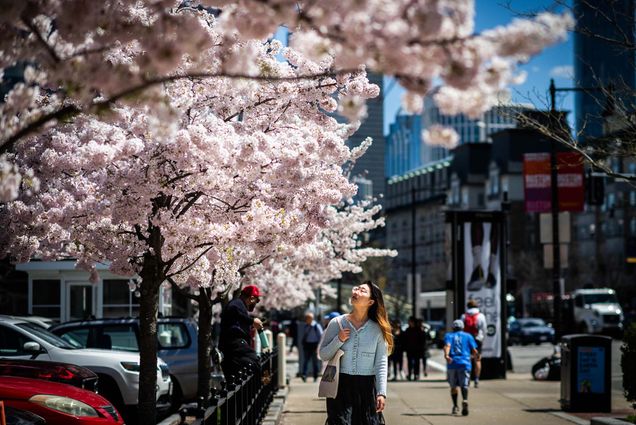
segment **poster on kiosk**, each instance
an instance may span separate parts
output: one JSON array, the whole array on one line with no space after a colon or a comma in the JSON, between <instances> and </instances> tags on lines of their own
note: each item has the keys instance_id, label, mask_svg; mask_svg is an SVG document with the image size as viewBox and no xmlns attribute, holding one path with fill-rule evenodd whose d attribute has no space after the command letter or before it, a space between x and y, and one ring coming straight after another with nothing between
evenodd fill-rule
<instances>
[{"instance_id":1,"label":"poster on kiosk","mask_svg":"<svg viewBox=\"0 0 636 425\"><path fill-rule=\"evenodd\" d=\"M501 287L500 253L501 249L501 227L491 222L477 221L463 222L464 260L463 276L464 288L464 299L466 303L472 299L477 301L480 310L485 316L487 323L487 330L482 349L482 358L502 358Z\"/></svg>"}]
</instances>

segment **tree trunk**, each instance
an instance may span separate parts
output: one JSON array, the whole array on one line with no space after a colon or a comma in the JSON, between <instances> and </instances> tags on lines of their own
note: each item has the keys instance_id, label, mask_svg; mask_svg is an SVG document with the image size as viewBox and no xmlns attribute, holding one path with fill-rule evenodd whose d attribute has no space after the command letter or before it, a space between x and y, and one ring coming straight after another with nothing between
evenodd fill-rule
<instances>
[{"instance_id":1,"label":"tree trunk","mask_svg":"<svg viewBox=\"0 0 636 425\"><path fill-rule=\"evenodd\" d=\"M159 261L153 256L149 254L144 257L144 264L141 274L142 281L140 289L140 329L139 342L140 364L139 392L138 403L138 425L156 425L156 397L157 375L157 322L159 299L159 289L163 279L160 272Z\"/></svg>"},{"instance_id":2,"label":"tree trunk","mask_svg":"<svg viewBox=\"0 0 636 425\"><path fill-rule=\"evenodd\" d=\"M198 329L198 397L203 400L203 407L206 409L209 405L210 392L211 358L212 334L212 307L211 290L208 288L200 288L198 299L199 308Z\"/></svg>"}]
</instances>

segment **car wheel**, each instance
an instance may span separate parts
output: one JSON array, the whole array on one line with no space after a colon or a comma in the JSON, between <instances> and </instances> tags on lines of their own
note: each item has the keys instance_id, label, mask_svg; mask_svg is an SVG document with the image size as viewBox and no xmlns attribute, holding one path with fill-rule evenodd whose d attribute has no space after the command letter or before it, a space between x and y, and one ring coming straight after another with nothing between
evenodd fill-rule
<instances>
[{"instance_id":1,"label":"car wheel","mask_svg":"<svg viewBox=\"0 0 636 425\"><path fill-rule=\"evenodd\" d=\"M170 411L174 413L179 410L183 402L183 394L179 384L175 377L171 374L171 379L173 387L172 391Z\"/></svg>"},{"instance_id":2,"label":"car wheel","mask_svg":"<svg viewBox=\"0 0 636 425\"><path fill-rule=\"evenodd\" d=\"M119 388L114 380L109 375L98 374L99 380L98 382L99 394L112 403L113 405L128 423L134 423L130 419Z\"/></svg>"}]
</instances>

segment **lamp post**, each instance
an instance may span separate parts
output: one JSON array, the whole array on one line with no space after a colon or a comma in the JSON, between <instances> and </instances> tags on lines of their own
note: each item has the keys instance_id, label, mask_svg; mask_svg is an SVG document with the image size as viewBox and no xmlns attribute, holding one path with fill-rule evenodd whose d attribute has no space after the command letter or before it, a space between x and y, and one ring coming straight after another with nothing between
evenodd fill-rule
<instances>
[{"instance_id":1,"label":"lamp post","mask_svg":"<svg viewBox=\"0 0 636 425\"><path fill-rule=\"evenodd\" d=\"M555 137L550 137L551 185L552 247L553 261L552 277L553 283L553 305L554 317L553 321L556 341L561 335L561 300L562 296L560 251L559 236L559 216L558 183L558 167L556 155L556 142ZM550 123L553 127L557 119L556 108L556 89L553 78L551 79L550 86L550 98L551 102L550 113Z\"/></svg>"},{"instance_id":2,"label":"lamp post","mask_svg":"<svg viewBox=\"0 0 636 425\"><path fill-rule=\"evenodd\" d=\"M417 190L415 186L415 182L414 181L411 190L411 205L412 203L411 214L412 225L411 228L411 241L412 245L411 254L411 273L412 277L411 282L412 304L412 316L417 318L417 299L416 297L420 294L417 294L416 281L416 269L417 271L416 262L416 194Z\"/></svg>"},{"instance_id":3,"label":"lamp post","mask_svg":"<svg viewBox=\"0 0 636 425\"><path fill-rule=\"evenodd\" d=\"M551 184L551 209L553 257L553 269L552 273L553 287L553 301L555 340L559 339L562 333L561 316L562 297L563 287L561 273L560 248L559 239L559 214L558 181L558 167L556 151L556 138L551 136L550 142ZM557 129L558 118L556 108L556 92L578 92L603 91L603 87L579 87L557 88L554 83L554 79L551 79L549 88L550 98L550 119L549 123L553 130Z\"/></svg>"}]
</instances>

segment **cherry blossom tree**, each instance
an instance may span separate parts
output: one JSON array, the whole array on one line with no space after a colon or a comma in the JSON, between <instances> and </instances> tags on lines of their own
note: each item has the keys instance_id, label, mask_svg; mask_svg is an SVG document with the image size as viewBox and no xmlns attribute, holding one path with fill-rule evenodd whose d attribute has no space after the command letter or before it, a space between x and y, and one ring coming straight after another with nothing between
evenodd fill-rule
<instances>
[{"instance_id":1,"label":"cherry blossom tree","mask_svg":"<svg viewBox=\"0 0 636 425\"><path fill-rule=\"evenodd\" d=\"M11 90L0 107L0 203L0 224L7 228L0 245L19 262L38 256L48 260L65 256L77 258L79 267L94 269L94 263L107 262L114 273L140 276L141 365L139 402L141 423L154 423L157 299L160 285L165 281L198 290L209 300L237 285L242 272L300 246L327 255L302 272L318 282L356 265L358 260L374 253L352 247L356 238L328 234L329 223L358 223L361 217L352 210L338 221L331 207L354 196L355 189L342 172L342 165L356 159L365 149L349 150L344 142L365 115L365 100L379 95L379 87L367 83L364 68L394 76L410 91L405 103L415 108L436 79L443 83L434 97L443 112L476 115L491 107L498 89L517 80L515 64L563 37L571 21L569 17L546 14L474 35L472 0L318 1L204 1L202 5L166 0L121 0L96 3L85 0L0 0L0 69L26 63L24 81ZM287 62L279 62L280 42L264 43L281 24L293 31L292 48L282 51ZM326 114L337 111L351 122L342 126ZM453 141L440 130L438 139Z\"/></svg>"},{"instance_id":2,"label":"cherry blossom tree","mask_svg":"<svg viewBox=\"0 0 636 425\"><path fill-rule=\"evenodd\" d=\"M364 98L378 95L379 87L369 84L363 71L335 78L297 79L268 83L247 80L242 87L227 79L181 79L154 91L166 101L164 107L151 110L144 104L114 107L106 118L83 114L68 123L22 141L14 161L41 181L40 191L20 194L19 198L1 207L2 224L8 227L1 245L18 261L27 261L35 255L49 260L66 256L77 258L78 266L94 270L94 263L107 263L115 274L140 276L140 351L142 356L139 397L141 422L153 420L154 391L156 376L156 323L159 287L165 281L199 290L200 306L207 307L207 301L238 286L241 270L313 242L337 216L330 207L354 196L356 189L343 172L343 165L360 157L367 145L349 151L344 142L356 126L341 124L324 113L337 107L334 98L350 92ZM330 63L319 64L306 60L289 48L283 52L289 62L277 62L280 44L247 42L243 48L254 50L259 66L286 78L310 71L319 73ZM367 225L362 223L354 232L363 231ZM356 261L353 253L346 261Z\"/></svg>"},{"instance_id":3,"label":"cherry blossom tree","mask_svg":"<svg viewBox=\"0 0 636 425\"><path fill-rule=\"evenodd\" d=\"M37 181L18 172L12 162L17 142L28 135L82 114L101 115L118 104L132 99L159 106L163 100L148 89L172 80L224 76L265 80L347 75L364 65L371 70L393 76L409 91L404 106L412 111L422 107L421 99L435 80L442 83L434 98L445 114L463 113L475 117L494 105L497 91L523 77L516 72L514 65L564 37L572 22L569 15L540 14L532 19L517 19L509 25L474 34L474 0L323 0L319 1L203 0L200 5L189 1L165 0L107 0L97 3L86 0L30 0L19 2L0 0L0 69L19 64L28 64L24 83L17 84L7 96L0 110L0 192L3 202L15 198L20 183L28 190L37 188ZM281 24L293 32L291 43L302 54L317 63L329 59L330 67L306 69L304 73L288 77L273 74L256 63L255 49L244 41L268 39ZM340 98L341 114L356 120L365 114L364 98L353 91ZM246 81L242 78L234 81L238 90Z\"/></svg>"}]
</instances>

